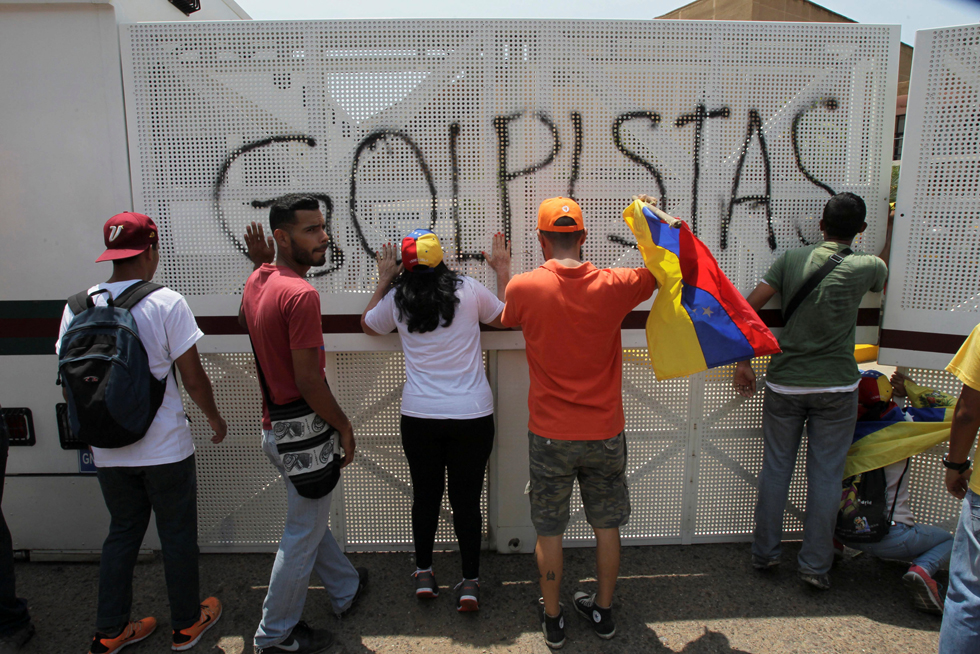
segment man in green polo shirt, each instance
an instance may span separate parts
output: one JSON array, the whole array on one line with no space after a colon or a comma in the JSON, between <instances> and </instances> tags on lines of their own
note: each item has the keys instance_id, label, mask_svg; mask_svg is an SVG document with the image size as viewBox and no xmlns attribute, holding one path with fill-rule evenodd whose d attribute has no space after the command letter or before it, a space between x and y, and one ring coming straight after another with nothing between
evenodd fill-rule
<instances>
[{"instance_id":1,"label":"man in green polo shirt","mask_svg":"<svg viewBox=\"0 0 980 654\"><path fill-rule=\"evenodd\" d=\"M802 581L823 590L830 589L829 572L833 559L832 539L839 505L842 474L857 418L857 389L860 376L854 356L856 322L859 306L865 293L882 291L887 275L886 263L872 254L849 252L797 306L778 338L782 353L773 356L767 371L763 415L764 457L758 483L752 562L754 567L762 571L779 564L784 509L804 427L808 435L806 457L807 497L805 510L803 544L798 557L798 573ZM787 251L780 256L746 300L758 312L778 291L784 314L801 286L834 255L849 248L855 236L867 229L865 201L852 193L841 193L828 200L820 225L824 240L818 244ZM734 376L735 390L748 398L755 392L755 375L748 360L737 364Z\"/></svg>"}]
</instances>

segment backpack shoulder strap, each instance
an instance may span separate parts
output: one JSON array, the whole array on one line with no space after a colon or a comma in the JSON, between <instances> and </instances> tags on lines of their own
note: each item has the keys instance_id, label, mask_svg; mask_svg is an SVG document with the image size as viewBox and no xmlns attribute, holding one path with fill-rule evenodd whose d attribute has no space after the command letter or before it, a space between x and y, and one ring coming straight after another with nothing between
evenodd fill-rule
<instances>
[{"instance_id":1,"label":"backpack shoulder strap","mask_svg":"<svg viewBox=\"0 0 980 654\"><path fill-rule=\"evenodd\" d=\"M789 322L790 318L802 302L837 265L843 261L843 259L852 253L851 248L845 248L831 256L825 264L811 275L799 290L793 297L783 314L784 326Z\"/></svg>"},{"instance_id":2,"label":"backpack shoulder strap","mask_svg":"<svg viewBox=\"0 0 980 654\"><path fill-rule=\"evenodd\" d=\"M899 494L903 480L908 470L910 463L910 459L906 459L906 464L896 486L895 495L894 494L891 510L889 514L888 521L889 525L891 524L895 510Z\"/></svg>"},{"instance_id":3,"label":"backpack shoulder strap","mask_svg":"<svg viewBox=\"0 0 980 654\"><path fill-rule=\"evenodd\" d=\"M90 305L90 297L87 291L82 291L69 297L67 301L68 308L69 308L74 316L77 316L95 304Z\"/></svg>"},{"instance_id":4,"label":"backpack shoulder strap","mask_svg":"<svg viewBox=\"0 0 980 654\"><path fill-rule=\"evenodd\" d=\"M114 300L114 306L128 310L132 309L138 302L148 295L162 288L162 285L146 281L141 281L134 284L129 287Z\"/></svg>"}]
</instances>

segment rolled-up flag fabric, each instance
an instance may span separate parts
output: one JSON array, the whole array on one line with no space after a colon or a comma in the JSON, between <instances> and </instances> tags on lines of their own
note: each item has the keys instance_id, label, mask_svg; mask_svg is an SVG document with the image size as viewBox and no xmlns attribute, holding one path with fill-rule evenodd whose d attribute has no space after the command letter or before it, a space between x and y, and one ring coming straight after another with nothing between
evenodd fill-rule
<instances>
[{"instance_id":1,"label":"rolled-up flag fabric","mask_svg":"<svg viewBox=\"0 0 980 654\"><path fill-rule=\"evenodd\" d=\"M650 359L658 379L675 378L754 357L779 353L780 349L775 337L722 271L708 248L693 233L685 222L673 228L646 204L637 200L623 211L623 217L633 233L646 266L658 280L658 290L646 324L646 335Z\"/></svg>"}]
</instances>

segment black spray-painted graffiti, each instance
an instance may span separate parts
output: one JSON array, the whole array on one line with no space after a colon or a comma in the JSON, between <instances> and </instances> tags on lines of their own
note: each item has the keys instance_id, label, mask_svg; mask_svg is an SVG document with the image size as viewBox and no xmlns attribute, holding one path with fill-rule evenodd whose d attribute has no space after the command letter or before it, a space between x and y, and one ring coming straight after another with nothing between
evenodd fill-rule
<instances>
[{"instance_id":1,"label":"black spray-painted graffiti","mask_svg":"<svg viewBox=\"0 0 980 654\"><path fill-rule=\"evenodd\" d=\"M692 206L690 219L691 227L696 235L698 232L698 195L700 176L700 168L701 150L703 139L704 124L708 119L717 118L729 118L731 114L729 107L723 107L708 111L703 103L699 103L693 113L682 115L676 119L675 126L679 128L691 123L695 124L693 165L694 172L692 186ZM723 249L727 246L722 245Z\"/></svg>"},{"instance_id":2,"label":"black spray-painted graffiti","mask_svg":"<svg viewBox=\"0 0 980 654\"><path fill-rule=\"evenodd\" d=\"M651 130L656 128L661 119L660 115L654 112L638 111L619 115L615 120L612 127L612 134L615 147L628 158L645 168L655 179L660 196L660 206L665 211L669 212L666 187L662 175L654 165L626 147L622 141L622 125L628 121L639 119L645 119L649 121Z\"/></svg>"},{"instance_id":3,"label":"black spray-painted graffiti","mask_svg":"<svg viewBox=\"0 0 980 654\"><path fill-rule=\"evenodd\" d=\"M728 243L728 231L735 206L744 203L749 203L754 209L764 205L766 213L768 244L771 250L776 250L776 240L772 225L771 182L771 176L769 154L762 128L762 120L757 110L749 110L749 122L747 131L738 160L727 211L727 215L723 216L721 234L721 249L727 249ZM764 171L765 187L763 195L747 196L737 196L745 160L754 134L758 138L761 151Z\"/></svg>"},{"instance_id":4,"label":"black spray-painted graffiti","mask_svg":"<svg viewBox=\"0 0 980 654\"><path fill-rule=\"evenodd\" d=\"M497 143L497 181L501 212L501 228L508 239L512 238L512 210L508 185L513 180L536 173L554 162L562 147L558 127L546 113L538 112L519 112L498 116L492 121ZM767 244L772 251L778 248L772 222L772 185L769 150L760 113L750 108L745 137L741 145L729 197L723 208L720 247L727 250L734 208L741 205L765 210ZM357 209L357 176L364 154L389 141L398 141L408 148L418 165L429 193L429 228L434 229L438 216L438 201L435 180L423 151L406 132L396 129L379 129L365 136L355 148L350 170L348 208L358 243L365 253L372 257L376 254L367 239ZM516 170L509 169L508 157L511 146L511 125L527 114L546 128L551 134L551 148L540 161ZM227 185L229 168L242 156L268 146L294 142L316 147L317 141L310 135L294 134L277 136L250 143L231 152L220 166L213 193L216 214L221 230L239 251L246 255L246 247L228 225L221 204L223 188ZM644 120L652 131L661 124L661 115L653 111L633 111L618 115L611 126L613 146L628 159L645 169L656 183L662 209L669 210L668 191L663 174L655 165L624 143L623 128L629 121ZM692 203L690 219L692 230L698 234L699 200L698 195L705 122L715 118L732 118L729 106L709 110L700 102L693 112L679 116L674 122L676 128L694 124ZM452 185L450 209L455 255L459 259L480 259L483 254L463 251L460 214L459 139L462 127L456 122L449 124L448 150ZM836 194L829 185L816 178L803 163L799 135L800 123L807 113L817 108L835 111L839 104L832 98L812 103L794 116L790 131L794 160L798 169L807 180L831 195ZM764 192L760 195L738 195L745 162L753 140L757 141L764 173ZM327 230L331 234L329 267L312 272L311 277L329 274L344 266L345 255L332 233L333 201L327 193L313 192L313 196L323 204ZM568 196L575 198L575 188L580 176L585 136L581 112L572 111L569 115L574 131L571 172L568 183ZM635 247L635 243L611 233L607 239L625 247ZM269 207L274 199L251 200L250 205L256 208ZM807 243L798 224L796 230L800 242Z\"/></svg>"}]
</instances>

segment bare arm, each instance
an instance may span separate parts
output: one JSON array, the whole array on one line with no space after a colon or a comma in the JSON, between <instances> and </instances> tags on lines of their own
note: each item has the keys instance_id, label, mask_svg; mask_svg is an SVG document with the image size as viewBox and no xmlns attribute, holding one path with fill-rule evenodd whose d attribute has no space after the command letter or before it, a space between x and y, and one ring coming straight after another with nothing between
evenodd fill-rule
<instances>
[{"instance_id":1,"label":"bare arm","mask_svg":"<svg viewBox=\"0 0 980 654\"><path fill-rule=\"evenodd\" d=\"M878 256L885 262L886 266L889 265L891 244L895 212L894 208L890 208L887 220L886 234L884 243Z\"/></svg>"},{"instance_id":2,"label":"bare arm","mask_svg":"<svg viewBox=\"0 0 980 654\"><path fill-rule=\"evenodd\" d=\"M501 302L505 302L506 288L511 278L511 245L503 233L499 232L493 236L492 242L491 255L487 255L485 251L481 252L488 266L496 272L496 295ZM495 327L499 326L492 323L488 323Z\"/></svg>"},{"instance_id":3,"label":"bare arm","mask_svg":"<svg viewBox=\"0 0 980 654\"><path fill-rule=\"evenodd\" d=\"M213 395L212 386L202 366L196 344L176 359L175 363L185 389L191 398L195 402L205 415L214 433L211 439L213 443L219 443L223 441L227 433L227 424L218 411Z\"/></svg>"},{"instance_id":4,"label":"bare arm","mask_svg":"<svg viewBox=\"0 0 980 654\"><path fill-rule=\"evenodd\" d=\"M751 398L756 391L756 377L750 360L737 362L733 377L733 386L737 393L747 398ZM745 300L757 312L775 295L776 291L773 287L761 281Z\"/></svg>"},{"instance_id":5,"label":"bare arm","mask_svg":"<svg viewBox=\"0 0 980 654\"><path fill-rule=\"evenodd\" d=\"M246 227L244 238L247 249L247 256L253 263L253 270L257 269L264 263L273 263L275 256L275 243L272 236L265 237L263 225L252 220L250 225ZM247 332L248 328L244 313L244 309L241 304L238 315L238 325Z\"/></svg>"},{"instance_id":6,"label":"bare arm","mask_svg":"<svg viewBox=\"0 0 980 654\"><path fill-rule=\"evenodd\" d=\"M377 263L379 271L379 281L374 293L362 313L360 323L364 333L374 336L383 335L371 329L367 324L365 319L368 312L379 304L391 287L394 280L404 269L401 264L396 263L396 247L389 243L383 246L377 255Z\"/></svg>"},{"instance_id":7,"label":"bare arm","mask_svg":"<svg viewBox=\"0 0 980 654\"><path fill-rule=\"evenodd\" d=\"M949 450L946 459L957 464L963 462L968 458L980 427L980 391L964 385L954 410L950 434ZM963 499L967 490L972 472L972 468L962 473L950 469L946 469L945 482L947 489L951 494L959 499Z\"/></svg>"},{"instance_id":8,"label":"bare arm","mask_svg":"<svg viewBox=\"0 0 980 654\"><path fill-rule=\"evenodd\" d=\"M355 449L353 429L349 420L337 402L323 378L319 362L319 348L291 349L295 383L303 398L318 415L339 431L341 444L344 450L344 458L341 465L346 466L353 460Z\"/></svg>"},{"instance_id":9,"label":"bare arm","mask_svg":"<svg viewBox=\"0 0 980 654\"><path fill-rule=\"evenodd\" d=\"M760 282L754 290L749 295L746 300L756 312L762 309L769 300L775 295L776 291L772 286L764 282Z\"/></svg>"}]
</instances>

